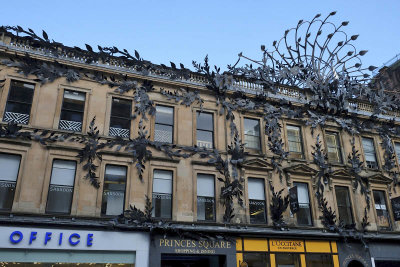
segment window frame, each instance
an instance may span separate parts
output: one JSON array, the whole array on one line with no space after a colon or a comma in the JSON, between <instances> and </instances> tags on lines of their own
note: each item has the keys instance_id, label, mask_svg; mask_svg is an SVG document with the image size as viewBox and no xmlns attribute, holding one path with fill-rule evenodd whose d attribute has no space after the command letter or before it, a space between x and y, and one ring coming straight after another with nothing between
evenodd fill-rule
<instances>
[{"instance_id":1,"label":"window frame","mask_svg":"<svg viewBox=\"0 0 400 267\"><path fill-rule=\"evenodd\" d=\"M45 205L44 206L44 214L49 215L60 215L71 216L73 211L74 198L76 191L76 186L78 170L78 166L79 164L77 160L66 159L64 158L59 157L55 157L51 159L51 162L50 175L49 179ZM49 201L49 195L52 177L53 169L55 160L58 160L75 162L75 171L74 175L73 188L69 210L69 213L59 212L47 212L47 205Z\"/></svg>"},{"instance_id":2,"label":"window frame","mask_svg":"<svg viewBox=\"0 0 400 267\"><path fill-rule=\"evenodd\" d=\"M245 149L257 154L262 153L264 152L264 148L262 135L263 131L262 133L263 126L262 121L259 117L251 116L244 115L243 117L242 115L242 126L243 124L242 137L243 143L246 143L246 137L245 130L246 132L245 125L245 120L250 120L257 121L259 126L259 134L258 139L259 143L259 147L258 149L256 148L249 147L245 145L244 147ZM252 135L248 135L250 136L257 137L253 135Z\"/></svg>"},{"instance_id":3,"label":"window frame","mask_svg":"<svg viewBox=\"0 0 400 267\"><path fill-rule=\"evenodd\" d=\"M308 199L309 203L308 202L309 207L309 211L311 223L309 224L299 224L298 222L298 218L297 214L298 213L294 214L296 218L296 224L300 226L310 227L314 226L314 218L313 216L314 214L312 202L314 200L311 198L310 189L310 185L309 183L305 181L295 180L292 184L293 187L297 185L295 184L305 184L307 188L308 195ZM300 206L300 201L299 204Z\"/></svg>"},{"instance_id":4,"label":"window frame","mask_svg":"<svg viewBox=\"0 0 400 267\"><path fill-rule=\"evenodd\" d=\"M132 117L133 106L132 101L131 99L123 98L115 96L110 96L111 99L110 110L108 118L109 118L108 125L108 136L116 137L121 135L110 135L110 132L112 117L121 119L125 119L129 120L129 128L125 130L129 130L128 137L124 137L120 136L123 138L129 138L131 137L132 129L132 125L133 125L131 117ZM113 107L114 99L119 100L130 102L130 104L129 119L128 117L126 118L117 116L113 116ZM122 129L124 128L119 128Z\"/></svg>"},{"instance_id":5,"label":"window frame","mask_svg":"<svg viewBox=\"0 0 400 267\"><path fill-rule=\"evenodd\" d=\"M127 191L129 171L129 167L125 165L121 164L117 164L114 162L112 163L105 163L103 175L103 180L101 192L100 211L100 216L105 217L109 217L116 216L118 215L107 215L102 213L102 208L104 193L104 189L105 181L107 166L113 166L124 167L126 171L125 182L124 195L123 210L123 214L126 208L127 199L127 195L128 197Z\"/></svg>"},{"instance_id":6,"label":"window frame","mask_svg":"<svg viewBox=\"0 0 400 267\"><path fill-rule=\"evenodd\" d=\"M338 221L340 222L339 206L338 204L336 192L337 187L346 188L348 195L350 203L350 207L349 207L351 218L352 224L357 224L356 218L355 215L354 207L353 202L354 204L352 196L351 191L348 185L340 184L335 184L333 188L334 188L334 195L336 210L337 211L336 213Z\"/></svg>"},{"instance_id":7,"label":"window frame","mask_svg":"<svg viewBox=\"0 0 400 267\"><path fill-rule=\"evenodd\" d=\"M173 144L177 143L174 141L176 140L175 136L175 132L176 124L177 120L175 120L176 113L175 108L175 106L170 105L166 105L163 103L156 103L155 106L155 110L157 106L160 106L173 109L172 110L172 117L173 121L172 125L167 124L159 123L156 122L157 111L155 111L153 122L153 130L151 134L152 134L152 140L157 142L161 142L155 140L155 134L156 126L157 124L167 126L172 126L172 142L166 144Z\"/></svg>"},{"instance_id":8,"label":"window frame","mask_svg":"<svg viewBox=\"0 0 400 267\"><path fill-rule=\"evenodd\" d=\"M374 213L376 225L378 230L385 230L390 231L393 229L392 212L391 208L389 204L390 203L390 199L388 197L386 190L382 188L373 188L371 189L372 195L372 202L374 209ZM383 193L384 200L385 202L386 208L388 215L388 219L389 225L388 227L380 226L378 223L378 218L374 194L374 191Z\"/></svg>"},{"instance_id":9,"label":"window frame","mask_svg":"<svg viewBox=\"0 0 400 267\"><path fill-rule=\"evenodd\" d=\"M62 99L60 112L58 126L58 130L70 131L79 132L83 132L84 123L85 119L87 96L87 94L88 93L75 90L67 89L65 89L63 90ZM81 113L82 116L81 129L80 131L76 131L67 129L60 129L60 122L62 121L61 116L63 115L63 111L79 113ZM65 101L65 95L66 91L74 93L75 92L79 94L84 94L85 100L84 99L83 110L81 111L69 109L67 109L64 107ZM66 121L68 120L63 120Z\"/></svg>"},{"instance_id":10,"label":"window frame","mask_svg":"<svg viewBox=\"0 0 400 267\"><path fill-rule=\"evenodd\" d=\"M196 205L196 221L199 222L216 222L217 212L217 203L216 184L216 176L212 173L207 173L199 171L198 173L197 171L195 175L196 179L196 195L195 199ZM214 200L213 220L199 220L198 217L198 197L206 197L204 196L199 196L198 193L197 187L198 177L199 175L203 175L212 176L213 178L214 196L213 198Z\"/></svg>"},{"instance_id":11,"label":"window frame","mask_svg":"<svg viewBox=\"0 0 400 267\"><path fill-rule=\"evenodd\" d=\"M154 187L154 172L158 170L161 171L167 171L171 173L171 211L170 218L159 217L157 216L153 216L151 217L157 220L172 221L174 218L174 191L175 175L176 171L172 169L163 167L161 166L154 166L151 170L151 176L152 174L151 183L151 195L152 205L154 213L155 213L155 208L153 199Z\"/></svg>"},{"instance_id":12,"label":"window frame","mask_svg":"<svg viewBox=\"0 0 400 267\"><path fill-rule=\"evenodd\" d=\"M212 148L206 148L209 149L213 149L217 147L216 144L216 140L217 138L215 137L216 129L216 119L215 112L207 110L202 110L204 111L199 110L195 109L197 110L194 110L194 115L195 129L193 139L194 140L193 144L196 145L197 145L198 141L198 131L201 130L199 131L211 132L212 134ZM197 121L198 114L202 114L200 113L210 114L212 117L212 121L213 129L212 131L206 130L198 129L198 119Z\"/></svg>"},{"instance_id":13,"label":"window frame","mask_svg":"<svg viewBox=\"0 0 400 267\"><path fill-rule=\"evenodd\" d=\"M247 194L247 215L249 224L254 225L268 225L269 221L268 216L269 216L268 209L268 200L267 202L268 197L266 187L267 189L265 178L254 175L249 174L246 178ZM251 223L250 204L250 200L254 200L255 199L250 199L249 194L250 193L249 186L249 180L251 180L251 179L255 180L259 180L263 182L264 188L263 187L264 195L264 207L265 221L262 223L259 222L255 223Z\"/></svg>"},{"instance_id":14,"label":"window frame","mask_svg":"<svg viewBox=\"0 0 400 267\"><path fill-rule=\"evenodd\" d=\"M366 170L375 171L379 171L380 169L380 160L378 154L379 154L377 148L374 136L366 135L362 135L361 137L360 135L361 141L361 147L363 154L364 168L365 166ZM372 142L374 149L374 154L376 162L376 168L369 168L367 163L365 151L363 141L363 139L368 139L372 140Z\"/></svg>"},{"instance_id":15,"label":"window frame","mask_svg":"<svg viewBox=\"0 0 400 267\"><path fill-rule=\"evenodd\" d=\"M21 173L23 161L23 154L18 153L14 153L4 152L1 150L0 149L0 154L8 155L13 156L19 156L19 164L15 184L15 190L14 190L12 203L10 209L0 209L0 214L5 213L9 213L13 211L14 204L17 193L18 191L18 195L20 190L19 188L19 181L21 178Z\"/></svg>"},{"instance_id":16,"label":"window frame","mask_svg":"<svg viewBox=\"0 0 400 267\"><path fill-rule=\"evenodd\" d=\"M329 156L328 157L328 162L331 164L338 164L342 165L345 164L345 157L343 156L344 152L344 149L341 137L340 131L336 131L328 129L326 130L324 130L324 139L325 147L327 155L328 155L328 148L327 135L332 134L334 134L335 135L337 144L336 149L338 149L339 161L330 161Z\"/></svg>"},{"instance_id":17,"label":"window frame","mask_svg":"<svg viewBox=\"0 0 400 267\"><path fill-rule=\"evenodd\" d=\"M294 123L289 122L285 122L285 142L287 150L289 153L289 159L294 160L306 160L306 156L307 154L305 140L304 135L303 137L304 131L302 125L301 125ZM298 155L300 155L300 153L296 152L290 152L289 149L289 144L288 126L292 127L296 127L299 129L300 145L302 151L301 152L301 157L293 157L293 153L295 153Z\"/></svg>"}]
</instances>

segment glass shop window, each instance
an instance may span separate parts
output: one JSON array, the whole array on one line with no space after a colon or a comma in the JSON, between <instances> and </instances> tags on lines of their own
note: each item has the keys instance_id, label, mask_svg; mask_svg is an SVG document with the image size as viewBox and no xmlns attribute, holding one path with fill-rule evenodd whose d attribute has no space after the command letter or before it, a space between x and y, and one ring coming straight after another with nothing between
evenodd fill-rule
<instances>
[{"instance_id":1,"label":"glass shop window","mask_svg":"<svg viewBox=\"0 0 400 267\"><path fill-rule=\"evenodd\" d=\"M173 141L174 118L174 109L171 107L161 106L157 105L156 108L155 128L154 137L154 141L162 142L167 143L172 143Z\"/></svg>"},{"instance_id":2,"label":"glass shop window","mask_svg":"<svg viewBox=\"0 0 400 267\"><path fill-rule=\"evenodd\" d=\"M338 209L339 220L344 222L345 225L350 225L354 223L353 217L351 209L351 202L348 188L343 186L335 186L335 190L336 198Z\"/></svg>"},{"instance_id":3,"label":"glass shop window","mask_svg":"<svg viewBox=\"0 0 400 267\"><path fill-rule=\"evenodd\" d=\"M131 118L131 110L132 108L131 101L117 98L113 98L112 103L110 121L109 136L119 136L125 138L129 138L130 134Z\"/></svg>"},{"instance_id":4,"label":"glass shop window","mask_svg":"<svg viewBox=\"0 0 400 267\"><path fill-rule=\"evenodd\" d=\"M253 119L244 118L244 139L245 147L248 148L253 149L260 150L260 125L259 120Z\"/></svg>"},{"instance_id":5,"label":"glass shop window","mask_svg":"<svg viewBox=\"0 0 400 267\"><path fill-rule=\"evenodd\" d=\"M307 253L306 256L306 266L309 267L333 267L333 259L331 254L321 254L311 253Z\"/></svg>"},{"instance_id":6,"label":"glass shop window","mask_svg":"<svg viewBox=\"0 0 400 267\"><path fill-rule=\"evenodd\" d=\"M299 210L296 214L297 219L297 223L300 225L312 225L312 220L310 202L309 195L308 186L306 183L302 183L294 182L292 185L297 186L298 198L299 206Z\"/></svg>"},{"instance_id":7,"label":"glass shop window","mask_svg":"<svg viewBox=\"0 0 400 267\"><path fill-rule=\"evenodd\" d=\"M390 228L390 218L389 213L387 207L385 195L384 191L373 190L373 194L377 219L377 223L379 227L386 228Z\"/></svg>"},{"instance_id":8,"label":"glass shop window","mask_svg":"<svg viewBox=\"0 0 400 267\"><path fill-rule=\"evenodd\" d=\"M50 183L46 209L46 213L51 213L70 214L71 207L74 187L74 183L76 170L76 161L58 160L54 160L52 170Z\"/></svg>"},{"instance_id":9,"label":"glass shop window","mask_svg":"<svg viewBox=\"0 0 400 267\"><path fill-rule=\"evenodd\" d=\"M35 85L33 84L17 81L11 81L10 86L8 98L3 119L4 122L13 122L19 124L28 124L29 122L31 109L33 98Z\"/></svg>"},{"instance_id":10,"label":"glass shop window","mask_svg":"<svg viewBox=\"0 0 400 267\"><path fill-rule=\"evenodd\" d=\"M197 117L197 127L196 131L197 141L197 146L199 147L203 147L211 149L214 147L213 141L214 137L214 131L213 114L211 113L198 112L196 113Z\"/></svg>"},{"instance_id":11,"label":"glass shop window","mask_svg":"<svg viewBox=\"0 0 400 267\"><path fill-rule=\"evenodd\" d=\"M339 134L335 132L326 132L325 136L326 138L327 149L328 157L328 161L332 163L343 163L342 159L340 141Z\"/></svg>"},{"instance_id":12,"label":"glass shop window","mask_svg":"<svg viewBox=\"0 0 400 267\"><path fill-rule=\"evenodd\" d=\"M288 125L286 126L287 130L287 134L289 150L290 156L293 158L302 158L304 157L303 152L303 148L301 134L301 128L297 126Z\"/></svg>"},{"instance_id":13,"label":"glass shop window","mask_svg":"<svg viewBox=\"0 0 400 267\"><path fill-rule=\"evenodd\" d=\"M250 219L250 223L255 224L263 224L267 222L266 215L266 207L265 194L264 179L254 178L248 178L248 187L249 207Z\"/></svg>"},{"instance_id":14,"label":"glass shop window","mask_svg":"<svg viewBox=\"0 0 400 267\"><path fill-rule=\"evenodd\" d=\"M21 156L17 155L5 154L0 154L0 211L11 211L13 202L16 188L16 184L19 171Z\"/></svg>"},{"instance_id":15,"label":"glass shop window","mask_svg":"<svg viewBox=\"0 0 400 267\"><path fill-rule=\"evenodd\" d=\"M82 132L82 126L84 115L85 102L86 94L81 92L72 91L68 90L64 90L64 93L62 106L60 119L59 124L59 129L77 132Z\"/></svg>"},{"instance_id":16,"label":"glass shop window","mask_svg":"<svg viewBox=\"0 0 400 267\"><path fill-rule=\"evenodd\" d=\"M160 170L154 170L153 177L153 190L152 201L153 207L152 216L157 218L161 218L170 219L172 216L172 171Z\"/></svg>"},{"instance_id":17,"label":"glass shop window","mask_svg":"<svg viewBox=\"0 0 400 267\"><path fill-rule=\"evenodd\" d=\"M125 196L126 184L127 172L127 168L123 166L107 165L106 167L104 181L103 190L103 194L101 210L102 215L120 215L124 212Z\"/></svg>"},{"instance_id":18,"label":"glass shop window","mask_svg":"<svg viewBox=\"0 0 400 267\"><path fill-rule=\"evenodd\" d=\"M215 183L215 179L213 175L199 174L197 176L197 220L202 221L215 221Z\"/></svg>"},{"instance_id":19,"label":"glass shop window","mask_svg":"<svg viewBox=\"0 0 400 267\"><path fill-rule=\"evenodd\" d=\"M270 263L269 254L260 252L246 252L248 253L243 253L243 261L248 264L246 265L249 267L270 267Z\"/></svg>"},{"instance_id":20,"label":"glass shop window","mask_svg":"<svg viewBox=\"0 0 400 267\"><path fill-rule=\"evenodd\" d=\"M367 138L363 137L362 140L363 147L366 165L367 165L367 168L372 169L377 169L378 167L375 149L374 144L374 142L372 138Z\"/></svg>"},{"instance_id":21,"label":"glass shop window","mask_svg":"<svg viewBox=\"0 0 400 267\"><path fill-rule=\"evenodd\" d=\"M276 267L301 267L300 258L300 254L288 253L276 253L275 256L276 263Z\"/></svg>"}]
</instances>

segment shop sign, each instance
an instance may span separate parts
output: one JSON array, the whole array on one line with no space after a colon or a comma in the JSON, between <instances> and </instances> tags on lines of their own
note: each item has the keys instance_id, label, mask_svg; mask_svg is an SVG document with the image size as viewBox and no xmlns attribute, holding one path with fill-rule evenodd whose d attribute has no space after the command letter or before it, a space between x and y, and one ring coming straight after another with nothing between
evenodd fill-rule
<instances>
[{"instance_id":1,"label":"shop sign","mask_svg":"<svg viewBox=\"0 0 400 267\"><path fill-rule=\"evenodd\" d=\"M394 219L396 221L400 221L400 197L395 197L397 198L392 198L391 201L393 213Z\"/></svg>"},{"instance_id":2,"label":"shop sign","mask_svg":"<svg viewBox=\"0 0 400 267\"><path fill-rule=\"evenodd\" d=\"M300 240L275 240L271 239L269 242L270 246L270 251L275 252L304 252L304 242Z\"/></svg>"},{"instance_id":3,"label":"shop sign","mask_svg":"<svg viewBox=\"0 0 400 267\"><path fill-rule=\"evenodd\" d=\"M299 206L298 195L297 186L295 186L291 188L290 187L289 191L290 209L293 214L294 214L299 211Z\"/></svg>"},{"instance_id":4,"label":"shop sign","mask_svg":"<svg viewBox=\"0 0 400 267\"><path fill-rule=\"evenodd\" d=\"M220 240L216 241L212 240L201 240L181 239L161 238L157 241L158 249L164 252L167 251L171 253L186 254L221 254L221 252L225 250L227 251L231 250L235 248L235 246L232 242L224 240Z\"/></svg>"}]
</instances>

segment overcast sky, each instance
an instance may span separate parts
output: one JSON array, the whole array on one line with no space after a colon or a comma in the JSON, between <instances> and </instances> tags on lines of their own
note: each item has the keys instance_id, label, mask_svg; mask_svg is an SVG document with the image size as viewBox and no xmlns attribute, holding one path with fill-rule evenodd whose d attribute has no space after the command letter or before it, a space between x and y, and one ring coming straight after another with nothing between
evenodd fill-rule
<instances>
[{"instance_id":1,"label":"overcast sky","mask_svg":"<svg viewBox=\"0 0 400 267\"><path fill-rule=\"evenodd\" d=\"M346 28L348 35L361 34L355 44L359 50L370 50L363 58L364 65L380 66L400 52L400 0L377 1L357 0L276 1L236 1L232 0L228 1L170 1L166 0L154 1L101 1L70 0L66 1L27 1L3 1L0 10L0 25L18 25L31 28L40 33L42 29L46 30L50 38L68 45L84 47L85 42L95 47L99 44L103 46L114 46L131 51L137 50L144 59L169 65L169 61L184 64L191 67L191 60L201 61L207 53L211 63L224 67L228 64L234 63L240 51L256 59L261 56L260 45L264 44L270 49L273 41L282 37L285 30L295 26L300 19L311 20L318 12L325 16L332 11L337 11L337 15L333 17L331 21L339 24L343 21L351 21Z\"/></svg>"}]
</instances>

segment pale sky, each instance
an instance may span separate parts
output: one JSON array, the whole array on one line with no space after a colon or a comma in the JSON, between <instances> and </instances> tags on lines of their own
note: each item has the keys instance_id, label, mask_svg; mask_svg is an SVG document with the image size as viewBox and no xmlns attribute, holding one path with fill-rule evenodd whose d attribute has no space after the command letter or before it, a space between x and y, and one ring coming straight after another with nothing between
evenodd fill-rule
<instances>
[{"instance_id":1,"label":"pale sky","mask_svg":"<svg viewBox=\"0 0 400 267\"><path fill-rule=\"evenodd\" d=\"M351 21L346 28L349 35L361 34L355 44L359 50L370 50L363 58L364 65L380 66L400 52L400 0L376 1L362 0L274 1L233 1L187 1L117 1L84 1L53 1L20 1L3 1L0 10L0 25L19 25L25 28L31 28L40 34L43 28L50 38L70 46L79 46L83 48L86 42L96 48L98 44L104 46L116 46L121 49L125 48L133 53L135 48L145 60L168 65L170 61L183 64L187 67L191 67L191 60L201 61L207 53L211 64L217 64L224 70L226 65L235 63L239 51L256 59L261 57L260 45L264 44L271 49L273 41L282 37L285 30L295 26L300 19L310 20L319 12L323 17L332 11L338 11L331 21L339 24L343 21Z\"/></svg>"}]
</instances>

